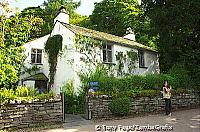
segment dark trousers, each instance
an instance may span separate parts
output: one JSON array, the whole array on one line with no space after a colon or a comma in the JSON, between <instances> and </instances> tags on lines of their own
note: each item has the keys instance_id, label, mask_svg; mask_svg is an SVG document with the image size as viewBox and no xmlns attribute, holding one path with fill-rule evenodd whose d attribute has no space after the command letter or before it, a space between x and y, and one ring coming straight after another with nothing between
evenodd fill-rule
<instances>
[{"instance_id":1,"label":"dark trousers","mask_svg":"<svg viewBox=\"0 0 200 132\"><path fill-rule=\"evenodd\" d=\"M171 99L165 99L165 109L166 115L169 115L171 112L172 108L171 103Z\"/></svg>"}]
</instances>

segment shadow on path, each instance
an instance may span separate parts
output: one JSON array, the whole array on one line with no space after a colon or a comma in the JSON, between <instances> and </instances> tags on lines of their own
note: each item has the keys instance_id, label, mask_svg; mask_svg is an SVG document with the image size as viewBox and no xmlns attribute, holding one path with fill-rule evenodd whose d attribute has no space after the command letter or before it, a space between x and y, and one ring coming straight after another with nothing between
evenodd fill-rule
<instances>
[{"instance_id":1,"label":"shadow on path","mask_svg":"<svg viewBox=\"0 0 200 132\"><path fill-rule=\"evenodd\" d=\"M66 128L78 126L86 125L90 125L94 123L92 120L88 120L83 117L84 116L71 114L66 114L65 117L65 122L63 126L65 127L63 128Z\"/></svg>"}]
</instances>

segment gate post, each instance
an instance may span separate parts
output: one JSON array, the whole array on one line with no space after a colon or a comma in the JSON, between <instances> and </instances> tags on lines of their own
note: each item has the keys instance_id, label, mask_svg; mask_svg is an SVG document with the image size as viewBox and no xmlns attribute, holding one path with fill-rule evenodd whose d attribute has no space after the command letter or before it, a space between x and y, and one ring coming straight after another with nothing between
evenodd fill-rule
<instances>
[{"instance_id":1,"label":"gate post","mask_svg":"<svg viewBox=\"0 0 200 132\"><path fill-rule=\"evenodd\" d=\"M86 119L91 120L92 118L92 112L90 108L92 106L89 106L90 102L89 101L89 95L87 93L86 98Z\"/></svg>"},{"instance_id":2,"label":"gate post","mask_svg":"<svg viewBox=\"0 0 200 132\"><path fill-rule=\"evenodd\" d=\"M64 92L61 92L61 93L62 107L63 119L63 123L65 120L65 98L64 94L65 96Z\"/></svg>"}]
</instances>

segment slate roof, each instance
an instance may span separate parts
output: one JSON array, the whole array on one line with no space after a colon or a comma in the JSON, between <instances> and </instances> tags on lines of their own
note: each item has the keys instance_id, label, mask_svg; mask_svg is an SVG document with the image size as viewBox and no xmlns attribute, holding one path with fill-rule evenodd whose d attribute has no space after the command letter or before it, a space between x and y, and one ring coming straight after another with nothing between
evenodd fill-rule
<instances>
[{"instance_id":1,"label":"slate roof","mask_svg":"<svg viewBox=\"0 0 200 132\"><path fill-rule=\"evenodd\" d=\"M141 49L155 52L159 52L149 47L136 42L131 40L126 39L122 37L117 36L110 34L102 32L97 31L90 29L85 28L77 26L71 24L67 24L60 22L62 24L67 28L73 32L77 34L80 34L84 36L95 38L101 40L106 40L112 42L114 42L116 44L126 46L133 47L137 49Z\"/></svg>"},{"instance_id":2,"label":"slate roof","mask_svg":"<svg viewBox=\"0 0 200 132\"><path fill-rule=\"evenodd\" d=\"M23 81L32 80L41 80L48 81L48 78L42 73L37 73L39 74L32 75L28 77L23 79Z\"/></svg>"}]
</instances>

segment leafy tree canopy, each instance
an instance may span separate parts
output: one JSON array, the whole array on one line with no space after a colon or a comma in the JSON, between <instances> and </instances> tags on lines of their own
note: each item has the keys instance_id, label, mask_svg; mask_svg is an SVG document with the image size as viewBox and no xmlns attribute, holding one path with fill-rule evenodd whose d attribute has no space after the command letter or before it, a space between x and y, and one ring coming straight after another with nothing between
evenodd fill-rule
<instances>
[{"instance_id":1,"label":"leafy tree canopy","mask_svg":"<svg viewBox=\"0 0 200 132\"><path fill-rule=\"evenodd\" d=\"M95 4L95 8L91 16L89 17L91 22L86 22L90 25L87 27L100 31L105 32L119 36L124 36L126 33L127 28L130 27L135 31L136 35L136 41L151 47L156 48L155 42L157 37L153 37L147 33L151 32L150 31L150 24L149 26L150 20L147 16L144 15L144 12L139 4L137 0L103 0L102 2L98 3Z\"/></svg>"},{"instance_id":2,"label":"leafy tree canopy","mask_svg":"<svg viewBox=\"0 0 200 132\"><path fill-rule=\"evenodd\" d=\"M18 15L7 18L8 14L12 12L12 10L9 6L9 3L5 1L1 1L0 3L0 7L2 10L0 18L1 19L0 24L0 87L10 87L17 82L23 58L24 58L22 44L28 40L30 26L28 21L24 19L19 18Z\"/></svg>"},{"instance_id":3,"label":"leafy tree canopy","mask_svg":"<svg viewBox=\"0 0 200 132\"><path fill-rule=\"evenodd\" d=\"M45 18L44 19L45 23L44 28L45 26L44 33L45 34L46 34L50 33L53 28L54 23L53 22L53 21L57 14L59 9L60 9L61 6L64 6L69 13L70 15L70 19L77 16L76 12L75 14L75 9L80 6L81 3L79 2L75 2L72 0L47 0L47 3L46 0L43 4L44 8L44 14Z\"/></svg>"},{"instance_id":4,"label":"leafy tree canopy","mask_svg":"<svg viewBox=\"0 0 200 132\"><path fill-rule=\"evenodd\" d=\"M200 74L199 68L200 64L200 59L199 55L200 51L200 39L199 41L200 33L200 0L186 0L182 1L166 0L143 0L143 6L145 13L151 20L151 27L154 33L159 35L158 46L160 53L160 67L163 72L167 72L174 64L178 63L182 63L187 66L187 68L190 72L193 77L193 79L197 79ZM195 81L198 82L200 81Z\"/></svg>"}]
</instances>

